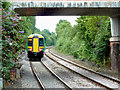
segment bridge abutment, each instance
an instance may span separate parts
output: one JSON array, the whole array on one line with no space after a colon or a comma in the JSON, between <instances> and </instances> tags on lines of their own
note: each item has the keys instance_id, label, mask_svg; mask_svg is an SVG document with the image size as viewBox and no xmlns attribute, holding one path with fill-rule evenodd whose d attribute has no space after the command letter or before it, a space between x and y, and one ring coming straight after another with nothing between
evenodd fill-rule
<instances>
[{"instance_id":1,"label":"bridge abutment","mask_svg":"<svg viewBox=\"0 0 120 90\"><path fill-rule=\"evenodd\" d=\"M110 43L111 49L111 69L115 72L116 72L120 74L120 16L113 16L115 17L111 17L111 33L112 37L110 39L111 45Z\"/></svg>"}]
</instances>

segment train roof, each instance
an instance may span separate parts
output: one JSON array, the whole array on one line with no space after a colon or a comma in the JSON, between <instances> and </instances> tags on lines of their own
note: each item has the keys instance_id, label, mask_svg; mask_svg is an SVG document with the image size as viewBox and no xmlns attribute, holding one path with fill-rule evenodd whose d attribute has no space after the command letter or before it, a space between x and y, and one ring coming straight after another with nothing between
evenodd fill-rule
<instances>
[{"instance_id":1,"label":"train roof","mask_svg":"<svg viewBox=\"0 0 120 90\"><path fill-rule=\"evenodd\" d=\"M29 38L33 38L34 36L38 36L40 38L44 38L42 35L38 34L32 34L27 37Z\"/></svg>"}]
</instances>

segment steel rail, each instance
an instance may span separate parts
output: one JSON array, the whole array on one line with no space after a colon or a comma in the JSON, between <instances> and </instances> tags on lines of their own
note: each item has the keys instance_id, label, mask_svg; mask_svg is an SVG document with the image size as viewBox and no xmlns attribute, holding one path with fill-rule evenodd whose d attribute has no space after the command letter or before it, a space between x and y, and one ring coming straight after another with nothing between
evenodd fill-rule
<instances>
[{"instance_id":1,"label":"steel rail","mask_svg":"<svg viewBox=\"0 0 120 90\"><path fill-rule=\"evenodd\" d=\"M32 65L32 63L33 62L29 61L30 62L30 66L35 77L40 87L40 90L46 90L45 87L38 76L35 70Z\"/></svg>"},{"instance_id":2,"label":"steel rail","mask_svg":"<svg viewBox=\"0 0 120 90\"><path fill-rule=\"evenodd\" d=\"M73 65L86 70L99 75L105 78L107 78L115 82L120 83L120 80L106 75L95 71L86 67L80 65L71 61L64 58L55 54L49 50L48 49L49 53L50 53L54 56L65 61L66 62L67 62Z\"/></svg>"},{"instance_id":3,"label":"steel rail","mask_svg":"<svg viewBox=\"0 0 120 90\"><path fill-rule=\"evenodd\" d=\"M44 61L42 59L41 62L47 69L48 70L53 74L51 75L53 75L59 80L70 90L72 90L72 87L65 82L63 81L65 80L63 80L52 70L46 65L42 62Z\"/></svg>"},{"instance_id":4,"label":"steel rail","mask_svg":"<svg viewBox=\"0 0 120 90\"><path fill-rule=\"evenodd\" d=\"M58 62L45 53L46 56L55 62L60 65L73 72L77 74L90 81L93 83L95 83L95 84L100 86L103 87L104 87L109 90L113 90L113 88L111 88L103 84L101 84L101 83L94 80L88 77L77 72L62 64Z\"/></svg>"}]
</instances>

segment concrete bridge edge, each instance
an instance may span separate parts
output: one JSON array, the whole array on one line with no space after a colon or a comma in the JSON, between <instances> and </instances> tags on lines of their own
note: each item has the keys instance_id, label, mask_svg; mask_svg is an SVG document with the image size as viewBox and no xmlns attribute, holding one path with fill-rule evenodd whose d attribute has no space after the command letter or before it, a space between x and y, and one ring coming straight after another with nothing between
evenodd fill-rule
<instances>
[{"instance_id":1,"label":"concrete bridge edge","mask_svg":"<svg viewBox=\"0 0 120 90\"><path fill-rule=\"evenodd\" d=\"M112 37L110 39L111 55L111 68L113 71L118 73L120 77L120 15L111 17L110 16L111 20L111 33Z\"/></svg>"}]
</instances>

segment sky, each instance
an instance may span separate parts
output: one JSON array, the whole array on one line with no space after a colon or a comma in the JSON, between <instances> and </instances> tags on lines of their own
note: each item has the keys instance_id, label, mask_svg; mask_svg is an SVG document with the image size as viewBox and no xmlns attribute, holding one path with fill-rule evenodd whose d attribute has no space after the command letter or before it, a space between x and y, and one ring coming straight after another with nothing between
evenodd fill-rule
<instances>
[{"instance_id":1,"label":"sky","mask_svg":"<svg viewBox=\"0 0 120 90\"><path fill-rule=\"evenodd\" d=\"M43 29L47 29L51 32L55 32L56 24L60 22L59 21L60 19L69 21L73 27L76 23L77 24L75 21L75 19L76 21L79 16L36 16L36 28L40 29L40 31L45 30Z\"/></svg>"}]
</instances>

